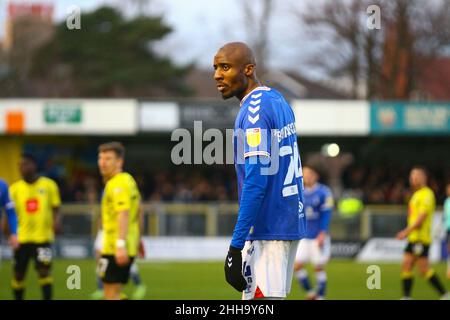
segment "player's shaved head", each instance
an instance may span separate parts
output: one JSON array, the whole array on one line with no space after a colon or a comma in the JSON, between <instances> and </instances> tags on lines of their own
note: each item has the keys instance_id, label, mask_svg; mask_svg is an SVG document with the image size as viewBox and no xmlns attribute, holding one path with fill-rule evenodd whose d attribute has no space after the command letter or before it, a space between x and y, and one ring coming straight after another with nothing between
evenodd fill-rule
<instances>
[{"instance_id":1,"label":"player's shaved head","mask_svg":"<svg viewBox=\"0 0 450 320\"><path fill-rule=\"evenodd\" d=\"M218 50L218 53L221 52L231 59L239 63L243 66L250 64L256 66L256 61L253 52L250 47L246 44L242 42L231 42L226 44Z\"/></svg>"},{"instance_id":2,"label":"player's shaved head","mask_svg":"<svg viewBox=\"0 0 450 320\"><path fill-rule=\"evenodd\" d=\"M221 47L217 52L214 58L214 70L215 68L214 78L216 81L218 89L224 99L226 99L234 96L241 100L244 96L259 85L255 70L256 64L255 57L252 51L248 45L242 42L230 42Z\"/></svg>"},{"instance_id":3,"label":"player's shaved head","mask_svg":"<svg viewBox=\"0 0 450 320\"><path fill-rule=\"evenodd\" d=\"M28 153L24 153L21 155L21 159L19 163L19 170L23 178L28 182L32 182L36 180L37 172L37 161L36 157L32 154Z\"/></svg>"}]
</instances>

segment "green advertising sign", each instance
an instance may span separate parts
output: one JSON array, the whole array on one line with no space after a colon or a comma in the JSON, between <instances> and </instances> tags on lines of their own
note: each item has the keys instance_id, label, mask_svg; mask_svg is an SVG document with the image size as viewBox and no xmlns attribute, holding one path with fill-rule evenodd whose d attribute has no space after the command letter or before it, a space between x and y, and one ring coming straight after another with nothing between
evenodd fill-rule
<instances>
[{"instance_id":1,"label":"green advertising sign","mask_svg":"<svg viewBox=\"0 0 450 320\"><path fill-rule=\"evenodd\" d=\"M400 102L372 102L370 111L371 117L371 132L377 134L450 134L450 103L431 103L409 102L404 103Z\"/></svg>"},{"instance_id":2,"label":"green advertising sign","mask_svg":"<svg viewBox=\"0 0 450 320\"><path fill-rule=\"evenodd\" d=\"M81 103L76 102L72 103L68 102L46 102L44 109L44 117L45 123L50 124L80 124L82 121L82 110Z\"/></svg>"}]
</instances>

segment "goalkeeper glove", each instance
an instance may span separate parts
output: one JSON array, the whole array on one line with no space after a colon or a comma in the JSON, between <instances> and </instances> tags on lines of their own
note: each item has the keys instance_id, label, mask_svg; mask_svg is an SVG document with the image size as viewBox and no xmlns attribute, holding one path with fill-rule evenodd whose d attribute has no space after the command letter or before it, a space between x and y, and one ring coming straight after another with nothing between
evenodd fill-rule
<instances>
[{"instance_id":1,"label":"goalkeeper glove","mask_svg":"<svg viewBox=\"0 0 450 320\"><path fill-rule=\"evenodd\" d=\"M224 266L226 281L234 288L238 291L241 292L247 287L247 283L242 273L242 259L241 250L230 246L225 262L225 266Z\"/></svg>"}]
</instances>

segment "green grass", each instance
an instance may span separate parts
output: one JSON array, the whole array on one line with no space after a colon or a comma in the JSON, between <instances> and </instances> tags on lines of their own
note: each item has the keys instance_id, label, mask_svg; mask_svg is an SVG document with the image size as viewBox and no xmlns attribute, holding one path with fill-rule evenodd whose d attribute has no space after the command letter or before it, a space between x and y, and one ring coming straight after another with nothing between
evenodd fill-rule
<instances>
[{"instance_id":1,"label":"green grass","mask_svg":"<svg viewBox=\"0 0 450 320\"><path fill-rule=\"evenodd\" d=\"M146 299L172 300L185 299L197 300L204 299L240 299L240 294L226 284L223 273L223 266L221 262L194 262L190 263L170 262L138 262L142 278L148 288ZM366 272L368 264L362 264L347 260L334 260L327 266L328 276L328 299L400 299L401 293L399 276L400 264L377 264L381 269L381 289L369 290L366 285L367 280L370 275ZM89 294L96 289L95 268L95 260L56 260L53 266L54 288L54 299L89 299ZM3 261L0 266L0 300L10 299L12 295L9 288L11 279L11 261ZM416 276L413 292L413 299L437 299L438 296L424 279ZM26 299L40 299L40 291L33 266L30 263L27 278ZM66 273L67 267L74 264L81 268L81 289L68 290L65 283L70 275ZM291 295L287 299L304 299L305 295L294 278ZM448 289L450 286L450 281L445 278L445 263L440 263L433 266ZM131 294L134 286L129 283L125 289L126 294ZM312 272L309 277L314 280Z\"/></svg>"}]
</instances>

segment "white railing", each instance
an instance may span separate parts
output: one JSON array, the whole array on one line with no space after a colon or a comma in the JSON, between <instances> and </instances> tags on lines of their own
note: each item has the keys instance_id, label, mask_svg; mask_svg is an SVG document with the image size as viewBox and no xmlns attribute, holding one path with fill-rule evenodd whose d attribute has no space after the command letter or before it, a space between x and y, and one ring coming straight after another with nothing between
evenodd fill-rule
<instances>
[{"instance_id":1,"label":"white railing","mask_svg":"<svg viewBox=\"0 0 450 320\"><path fill-rule=\"evenodd\" d=\"M238 209L237 203L221 203L217 202L199 203L179 203L145 202L144 207L145 217L144 234L151 236L163 236L170 235L175 236L184 235L207 236L230 236L236 220ZM373 236L393 236L406 222L406 206L388 205L369 205L358 215L350 219L341 217L337 211L334 212L331 222L330 231L334 238L345 239L365 240ZM94 234L96 230L97 222L100 215L100 205L76 204L64 204L61 209L65 229L83 230L87 233ZM85 216L84 220L76 219L80 216ZM83 224L83 227L76 224Z\"/></svg>"}]
</instances>

